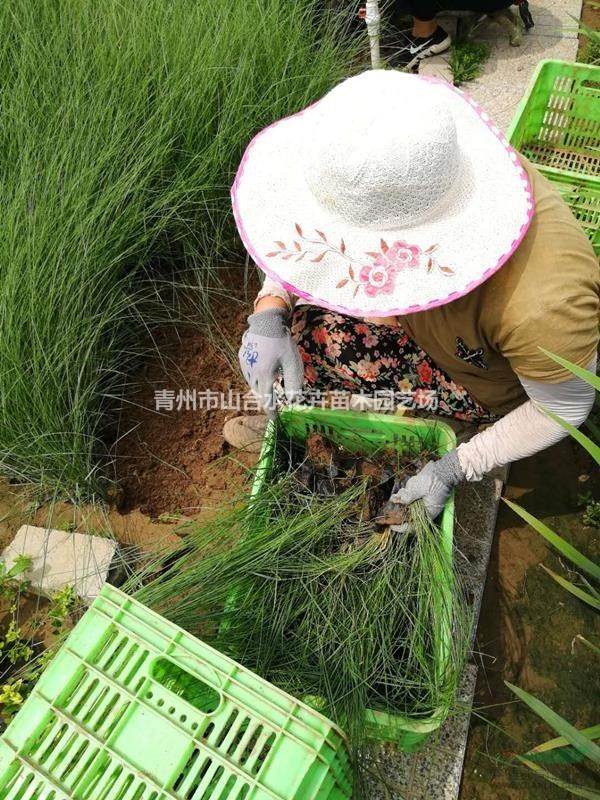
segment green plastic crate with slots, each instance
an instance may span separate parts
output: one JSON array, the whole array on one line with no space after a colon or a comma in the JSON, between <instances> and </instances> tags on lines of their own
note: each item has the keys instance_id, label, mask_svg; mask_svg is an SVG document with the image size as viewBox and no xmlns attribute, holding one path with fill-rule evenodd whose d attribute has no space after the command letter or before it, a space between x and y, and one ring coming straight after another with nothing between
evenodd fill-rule
<instances>
[{"instance_id":1,"label":"green plastic crate with slots","mask_svg":"<svg viewBox=\"0 0 600 800\"><path fill-rule=\"evenodd\" d=\"M296 700L113 587L106 585L53 659L0 741L0 799L5 800L279 800L342 800L351 797L351 770L343 734L334 724L313 709Z\"/></svg>"},{"instance_id":2,"label":"green plastic crate with slots","mask_svg":"<svg viewBox=\"0 0 600 800\"><path fill-rule=\"evenodd\" d=\"M596 252L600 254L600 66L552 60L544 60L538 65L529 89L519 106L507 134L512 145L525 156L548 178L553 181L587 234Z\"/></svg>"},{"instance_id":3,"label":"green plastic crate with slots","mask_svg":"<svg viewBox=\"0 0 600 800\"><path fill-rule=\"evenodd\" d=\"M271 423L266 432L252 493L261 491L276 462L277 437L282 434L301 444L313 432L321 433L337 444L355 453L372 454L383 448L392 448L399 452L417 454L424 449L431 450L441 456L456 446L456 438L451 428L446 423L391 414L372 413L294 406L281 411L278 417L278 427ZM448 708L434 709L427 717L412 717L369 709L364 717L367 735L374 740L392 742L406 752L416 749L427 737L441 725L448 713ZM436 662L443 675L449 655L452 632L452 619L440 618L435 633ZM454 514L454 498L452 494L445 507L440 522L441 535L447 558L452 561ZM452 609L451 596L446 596L440 607ZM451 594L451 588L441 581L440 590Z\"/></svg>"}]
</instances>

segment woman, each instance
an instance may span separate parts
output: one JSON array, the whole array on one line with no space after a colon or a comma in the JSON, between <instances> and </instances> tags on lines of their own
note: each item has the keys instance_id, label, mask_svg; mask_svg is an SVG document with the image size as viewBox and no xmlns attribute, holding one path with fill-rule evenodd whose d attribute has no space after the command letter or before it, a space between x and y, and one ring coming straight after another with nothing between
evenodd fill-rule
<instances>
[{"instance_id":1,"label":"woman","mask_svg":"<svg viewBox=\"0 0 600 800\"><path fill-rule=\"evenodd\" d=\"M584 368L595 370L600 293L598 264L589 242L556 191L528 162L516 154L487 115L462 93L444 82L392 71L375 70L346 80L313 106L260 132L247 149L231 191L239 233L252 259L268 274L240 348L240 364L245 378L266 407L272 402L274 382L280 370L289 399L305 389L390 390L399 395L435 392L438 413L494 424L439 460L429 462L393 499L404 504L421 498L435 519L453 487L461 480L478 480L490 469L536 453L561 439L564 430L539 408L543 406L577 427L586 419L595 397L587 384L558 365L543 350L555 352ZM239 434L244 418L233 424Z\"/></svg>"}]
</instances>

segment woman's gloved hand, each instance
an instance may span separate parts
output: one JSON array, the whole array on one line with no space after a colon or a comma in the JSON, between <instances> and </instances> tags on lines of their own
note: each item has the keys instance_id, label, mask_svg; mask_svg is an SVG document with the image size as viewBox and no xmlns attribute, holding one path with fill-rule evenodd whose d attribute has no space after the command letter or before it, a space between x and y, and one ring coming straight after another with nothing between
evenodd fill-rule
<instances>
[{"instance_id":1,"label":"woman's gloved hand","mask_svg":"<svg viewBox=\"0 0 600 800\"><path fill-rule=\"evenodd\" d=\"M430 517L433 521L440 515L452 490L465 477L455 449L436 461L430 461L401 488L390 497L391 502L407 505L421 498Z\"/></svg>"},{"instance_id":2,"label":"woman's gloved hand","mask_svg":"<svg viewBox=\"0 0 600 800\"><path fill-rule=\"evenodd\" d=\"M269 308L253 314L248 318L249 327L244 333L239 353L239 361L242 373L250 388L258 397L262 406L272 417L275 413L273 384L279 370L283 372L283 381L286 397L292 402L302 390L304 378L302 361L297 347L291 336L289 325L289 310L282 308Z\"/></svg>"}]
</instances>

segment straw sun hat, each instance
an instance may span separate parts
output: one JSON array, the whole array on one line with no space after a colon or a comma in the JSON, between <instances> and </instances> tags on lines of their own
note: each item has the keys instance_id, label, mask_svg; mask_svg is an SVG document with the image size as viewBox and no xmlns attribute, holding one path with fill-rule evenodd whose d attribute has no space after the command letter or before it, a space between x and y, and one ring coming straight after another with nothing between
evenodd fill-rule
<instances>
[{"instance_id":1,"label":"straw sun hat","mask_svg":"<svg viewBox=\"0 0 600 800\"><path fill-rule=\"evenodd\" d=\"M370 70L341 83L315 104L264 129L253 139L242 158L232 190L234 214L243 243L256 264L285 289L319 306L355 316L383 316L409 313L439 306L465 295L496 272L517 248L532 221L534 203L528 179L515 153L500 131L472 99L444 81L385 70Z\"/></svg>"}]
</instances>

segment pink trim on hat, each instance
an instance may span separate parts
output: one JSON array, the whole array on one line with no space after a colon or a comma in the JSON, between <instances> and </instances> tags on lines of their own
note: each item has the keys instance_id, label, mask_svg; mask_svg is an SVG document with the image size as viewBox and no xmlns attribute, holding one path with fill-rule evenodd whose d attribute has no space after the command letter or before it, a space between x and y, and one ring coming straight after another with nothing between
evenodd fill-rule
<instances>
[{"instance_id":1,"label":"pink trim on hat","mask_svg":"<svg viewBox=\"0 0 600 800\"><path fill-rule=\"evenodd\" d=\"M247 251L258 267L269 277L290 293L317 306L354 317L399 316L423 311L444 305L468 294L495 274L514 253L521 243L533 219L535 203L529 178L519 161L518 153L510 144L502 132L473 98L443 79L431 76L417 76L420 80L440 84L456 93L475 110L481 120L504 146L520 177L527 199L527 217L520 229L518 236L514 239L508 252L500 256L496 264L484 271L481 277L471 282L461 291L453 291L443 298L435 299L423 305L414 305L404 308L366 309L346 307L327 302L287 282L267 266L253 245L246 231L239 208L237 196L238 189L250 151L259 138L276 125L303 114L318 104L318 101L296 113L272 123L257 134L248 145L243 156L231 188L231 196L233 212L240 237Z\"/></svg>"}]
</instances>

